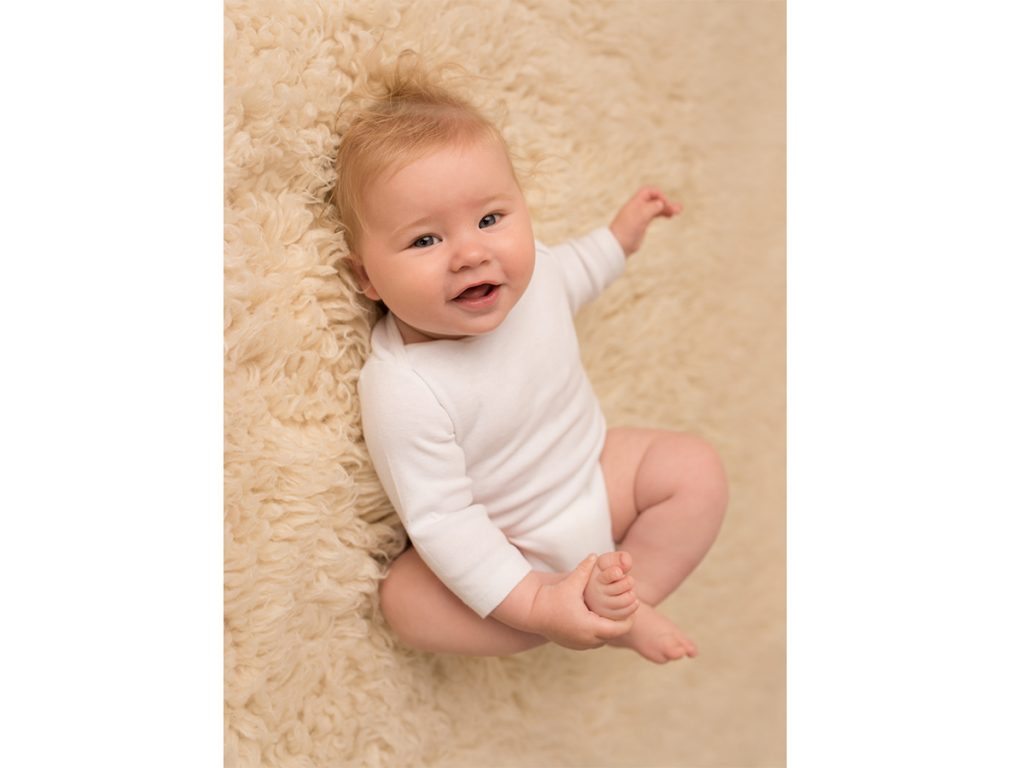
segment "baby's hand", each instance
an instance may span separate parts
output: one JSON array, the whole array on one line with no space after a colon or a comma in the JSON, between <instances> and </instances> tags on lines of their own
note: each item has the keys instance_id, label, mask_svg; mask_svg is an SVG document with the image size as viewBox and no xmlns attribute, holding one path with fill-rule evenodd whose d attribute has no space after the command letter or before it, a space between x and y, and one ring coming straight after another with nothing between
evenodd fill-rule
<instances>
[{"instance_id":1,"label":"baby's hand","mask_svg":"<svg viewBox=\"0 0 1024 768\"><path fill-rule=\"evenodd\" d=\"M660 189L652 186L646 186L641 188L631 197L617 214L609 227L627 256L638 250L648 226L654 217L660 216L670 218L683 210L681 205L670 202Z\"/></svg>"},{"instance_id":2,"label":"baby's hand","mask_svg":"<svg viewBox=\"0 0 1024 768\"><path fill-rule=\"evenodd\" d=\"M534 600L530 620L533 630L562 646L579 650L599 647L609 640L623 635L632 628L633 620L631 616L618 621L602 617L589 610L583 601L583 593L597 560L596 556L590 556L560 582L546 585L539 590Z\"/></svg>"}]
</instances>

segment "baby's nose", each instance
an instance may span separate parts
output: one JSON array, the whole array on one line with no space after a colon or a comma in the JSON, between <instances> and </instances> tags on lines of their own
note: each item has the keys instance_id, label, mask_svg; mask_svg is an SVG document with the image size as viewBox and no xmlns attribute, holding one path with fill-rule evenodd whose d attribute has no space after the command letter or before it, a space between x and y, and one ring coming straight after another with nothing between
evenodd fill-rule
<instances>
[{"instance_id":1,"label":"baby's nose","mask_svg":"<svg viewBox=\"0 0 1024 768\"><path fill-rule=\"evenodd\" d=\"M473 268L485 263L489 260L489 255L487 249L479 242L475 240L471 240L463 243L455 251L452 264L453 270L458 271L465 269Z\"/></svg>"}]
</instances>

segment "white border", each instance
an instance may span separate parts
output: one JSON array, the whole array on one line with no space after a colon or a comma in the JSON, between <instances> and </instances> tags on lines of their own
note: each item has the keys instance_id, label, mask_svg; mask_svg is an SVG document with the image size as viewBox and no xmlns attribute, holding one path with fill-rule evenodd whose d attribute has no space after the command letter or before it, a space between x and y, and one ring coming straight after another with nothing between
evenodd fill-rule
<instances>
[{"instance_id":1,"label":"white border","mask_svg":"<svg viewBox=\"0 0 1024 768\"><path fill-rule=\"evenodd\" d=\"M789 7L789 753L791 766L1022 765L1022 671L1022 558L1024 395L1024 221L1021 12L1001 3L896 3L793 2Z\"/></svg>"},{"instance_id":2,"label":"white border","mask_svg":"<svg viewBox=\"0 0 1024 768\"><path fill-rule=\"evenodd\" d=\"M0 285L4 364L4 473L2 582L4 586L3 722L0 765L217 765L223 763L222 542L222 242L223 9L217 4L21 4L5 12L6 41L0 53L5 85L3 207L6 233Z\"/></svg>"}]
</instances>

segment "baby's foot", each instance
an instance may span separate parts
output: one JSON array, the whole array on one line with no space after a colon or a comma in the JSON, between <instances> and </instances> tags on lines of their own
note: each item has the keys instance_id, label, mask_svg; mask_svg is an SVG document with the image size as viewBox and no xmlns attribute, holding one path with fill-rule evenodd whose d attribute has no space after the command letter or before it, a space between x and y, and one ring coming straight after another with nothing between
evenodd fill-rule
<instances>
[{"instance_id":1,"label":"baby's foot","mask_svg":"<svg viewBox=\"0 0 1024 768\"><path fill-rule=\"evenodd\" d=\"M608 641L609 645L632 648L646 658L660 664L679 659L684 656L693 657L697 656L697 649L693 642L671 621L646 604L641 603L635 614L633 628L623 636Z\"/></svg>"},{"instance_id":2,"label":"baby's foot","mask_svg":"<svg viewBox=\"0 0 1024 768\"><path fill-rule=\"evenodd\" d=\"M639 603L634 588L633 579L628 574L632 567L632 559L626 551L604 553L599 557L583 594L586 605L592 611L602 617L614 620L621 620L627 618L637 610Z\"/></svg>"}]
</instances>

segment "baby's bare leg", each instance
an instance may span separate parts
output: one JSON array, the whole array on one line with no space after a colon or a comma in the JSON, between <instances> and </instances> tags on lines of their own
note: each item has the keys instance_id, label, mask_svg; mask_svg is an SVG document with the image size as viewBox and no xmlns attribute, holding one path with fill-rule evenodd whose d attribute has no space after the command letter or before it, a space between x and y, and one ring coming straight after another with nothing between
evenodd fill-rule
<instances>
[{"instance_id":1,"label":"baby's bare leg","mask_svg":"<svg viewBox=\"0 0 1024 768\"><path fill-rule=\"evenodd\" d=\"M695 569L710 547L722 523L727 501L727 490L721 462L710 446L696 438L662 430L618 429L609 431L601 458L612 516L613 535L620 548L633 555L632 575L641 605L630 633L613 643L630 647L653 661L662 662L696 654L696 646L680 629L652 608L663 600Z\"/></svg>"},{"instance_id":2,"label":"baby's bare leg","mask_svg":"<svg viewBox=\"0 0 1024 768\"><path fill-rule=\"evenodd\" d=\"M633 557L632 574L640 601L653 605L660 603L695 569L710 548L722 524L728 496L723 467L715 451L700 438L663 430L618 428L609 430L601 459L612 516L614 540Z\"/></svg>"},{"instance_id":3,"label":"baby's bare leg","mask_svg":"<svg viewBox=\"0 0 1024 768\"><path fill-rule=\"evenodd\" d=\"M380 588L381 609L388 624L405 644L419 651L482 656L501 656L513 654L539 646L548 641L544 637L519 631L491 618L481 619L449 590L425 564L414 549L410 548L396 559Z\"/></svg>"}]
</instances>

